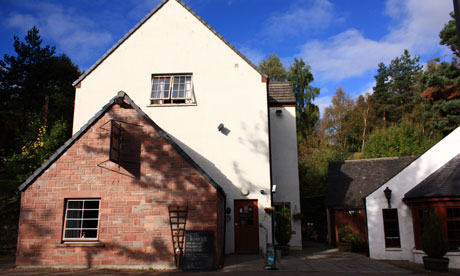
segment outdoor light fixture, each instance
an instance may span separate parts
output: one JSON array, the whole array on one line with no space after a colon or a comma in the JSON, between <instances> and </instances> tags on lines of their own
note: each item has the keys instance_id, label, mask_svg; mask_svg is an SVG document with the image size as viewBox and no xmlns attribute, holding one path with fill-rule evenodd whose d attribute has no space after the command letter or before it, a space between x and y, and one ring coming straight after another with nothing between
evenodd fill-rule
<instances>
[{"instance_id":1,"label":"outdoor light fixture","mask_svg":"<svg viewBox=\"0 0 460 276\"><path fill-rule=\"evenodd\" d=\"M278 186L274 185L272 187L272 193L275 193L276 191L276 187Z\"/></svg>"},{"instance_id":2,"label":"outdoor light fixture","mask_svg":"<svg viewBox=\"0 0 460 276\"><path fill-rule=\"evenodd\" d=\"M277 116L281 116L282 114L282 110L276 110L275 112Z\"/></svg>"},{"instance_id":3,"label":"outdoor light fixture","mask_svg":"<svg viewBox=\"0 0 460 276\"><path fill-rule=\"evenodd\" d=\"M220 123L217 128L219 130L217 131L222 131L224 128L224 124L222 123Z\"/></svg>"},{"instance_id":4,"label":"outdoor light fixture","mask_svg":"<svg viewBox=\"0 0 460 276\"><path fill-rule=\"evenodd\" d=\"M247 188L243 188L241 189L241 193L244 197L245 196L249 195L249 190Z\"/></svg>"},{"instance_id":5,"label":"outdoor light fixture","mask_svg":"<svg viewBox=\"0 0 460 276\"><path fill-rule=\"evenodd\" d=\"M260 189L260 193L263 195L264 195L266 194L265 190L262 189L261 191Z\"/></svg>"},{"instance_id":6,"label":"outdoor light fixture","mask_svg":"<svg viewBox=\"0 0 460 276\"><path fill-rule=\"evenodd\" d=\"M391 198L392 190L387 187L386 188L384 191L384 193L388 203L388 208L391 208Z\"/></svg>"}]
</instances>

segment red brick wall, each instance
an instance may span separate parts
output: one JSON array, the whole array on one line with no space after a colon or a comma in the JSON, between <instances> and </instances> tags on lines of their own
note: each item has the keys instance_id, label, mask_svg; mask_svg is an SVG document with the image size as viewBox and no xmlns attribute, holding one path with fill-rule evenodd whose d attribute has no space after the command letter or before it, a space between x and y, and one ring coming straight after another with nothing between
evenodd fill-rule
<instances>
[{"instance_id":1,"label":"red brick wall","mask_svg":"<svg viewBox=\"0 0 460 276\"><path fill-rule=\"evenodd\" d=\"M174 266L174 261L169 222L168 205L189 205L187 230L214 230L218 241L222 234L218 225L218 211L221 205L215 188L198 172L132 108L115 105L92 126L56 161L21 194L21 209L16 262L18 266L137 266L149 267ZM81 246L68 247L62 242L64 213L64 201L69 198L100 198L99 244L95 247ZM122 152L129 152L128 161L141 164L124 164L120 167L108 161L110 138L110 124L105 124L112 119L128 122L139 126L123 124ZM216 244L216 253L221 250Z\"/></svg>"}]
</instances>

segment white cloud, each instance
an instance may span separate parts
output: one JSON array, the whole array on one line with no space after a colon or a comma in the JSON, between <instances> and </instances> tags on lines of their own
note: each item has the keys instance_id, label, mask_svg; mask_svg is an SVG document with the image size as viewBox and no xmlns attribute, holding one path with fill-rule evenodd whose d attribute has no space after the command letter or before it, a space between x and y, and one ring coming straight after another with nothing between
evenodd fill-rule
<instances>
[{"instance_id":1,"label":"white cloud","mask_svg":"<svg viewBox=\"0 0 460 276\"><path fill-rule=\"evenodd\" d=\"M92 19L82 16L76 11L58 4L54 4L43 1L38 2L24 2L22 12L9 14L4 20L5 26L11 28L20 30L24 32L35 25L40 31L40 35L58 46L58 51L68 53L76 63L81 64L89 61L94 62L93 54L96 47L109 46L113 41L112 36L109 32L98 27Z\"/></svg>"},{"instance_id":2,"label":"white cloud","mask_svg":"<svg viewBox=\"0 0 460 276\"><path fill-rule=\"evenodd\" d=\"M280 39L287 36L298 36L308 32L315 32L323 30L330 26L333 21L338 19L334 17L333 6L328 0L305 0L301 1L295 1L287 11L283 13L277 13L270 16L265 23L266 27L263 34L271 38Z\"/></svg>"},{"instance_id":3,"label":"white cloud","mask_svg":"<svg viewBox=\"0 0 460 276\"><path fill-rule=\"evenodd\" d=\"M359 94L360 95L365 95L367 93L372 94L373 92L373 87L375 87L376 83L375 79L374 81L371 81L365 84L361 90Z\"/></svg>"},{"instance_id":4,"label":"white cloud","mask_svg":"<svg viewBox=\"0 0 460 276\"><path fill-rule=\"evenodd\" d=\"M387 63L392 59L402 54L404 49L408 49L413 54L424 54L433 53L440 50L438 33L450 18L449 13L452 9L452 3L448 1L420 0L411 0L403 1L387 0L385 14L391 17L392 21L388 34L379 40L370 39L356 29L350 29L331 37L325 41L316 40L305 43L301 48L299 55L307 61L312 67L316 80L322 83L329 82L337 82L347 78L359 76L376 68L379 62Z\"/></svg>"}]
</instances>

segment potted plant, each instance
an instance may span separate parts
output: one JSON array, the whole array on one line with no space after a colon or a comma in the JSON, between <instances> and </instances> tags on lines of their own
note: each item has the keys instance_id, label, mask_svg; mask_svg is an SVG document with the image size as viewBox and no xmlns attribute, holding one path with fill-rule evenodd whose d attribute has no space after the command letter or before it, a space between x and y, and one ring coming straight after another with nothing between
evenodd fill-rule
<instances>
[{"instance_id":1,"label":"potted plant","mask_svg":"<svg viewBox=\"0 0 460 276\"><path fill-rule=\"evenodd\" d=\"M347 252L351 252L352 250L353 243L357 240L356 236L353 234L349 226L345 225L344 225L339 228L338 233L339 242L337 244L339 251Z\"/></svg>"},{"instance_id":2,"label":"potted plant","mask_svg":"<svg viewBox=\"0 0 460 276\"><path fill-rule=\"evenodd\" d=\"M447 252L448 248L448 244L443 232L441 221L439 216L433 212L431 212L428 218L428 222L423 230L422 237L422 249L427 256L423 256L424 267L429 270L437 271L442 272L448 272L448 267L449 259L443 257Z\"/></svg>"},{"instance_id":3,"label":"potted plant","mask_svg":"<svg viewBox=\"0 0 460 276\"><path fill-rule=\"evenodd\" d=\"M281 250L283 256L289 255L289 248L290 248L288 244L291 238L291 228L290 213L289 209L285 206L282 206L280 210L276 215L276 220L275 237L278 244L277 245L277 249Z\"/></svg>"}]
</instances>

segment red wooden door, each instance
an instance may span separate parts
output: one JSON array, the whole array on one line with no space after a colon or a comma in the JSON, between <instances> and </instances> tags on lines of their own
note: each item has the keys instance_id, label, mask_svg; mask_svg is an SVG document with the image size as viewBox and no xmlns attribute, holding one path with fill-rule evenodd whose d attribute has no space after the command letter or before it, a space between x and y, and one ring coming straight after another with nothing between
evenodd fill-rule
<instances>
[{"instance_id":1,"label":"red wooden door","mask_svg":"<svg viewBox=\"0 0 460 276\"><path fill-rule=\"evenodd\" d=\"M259 253L259 236L258 213L258 207L257 200L234 200L234 214L235 222L234 220L235 240L235 253Z\"/></svg>"}]
</instances>

